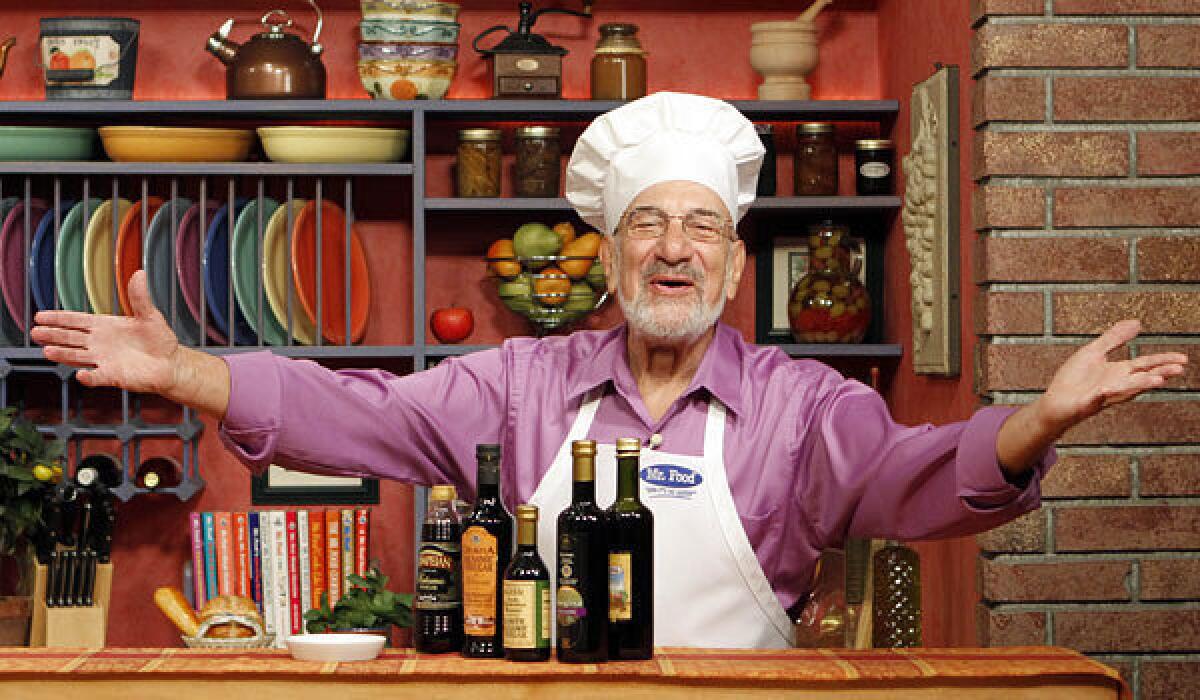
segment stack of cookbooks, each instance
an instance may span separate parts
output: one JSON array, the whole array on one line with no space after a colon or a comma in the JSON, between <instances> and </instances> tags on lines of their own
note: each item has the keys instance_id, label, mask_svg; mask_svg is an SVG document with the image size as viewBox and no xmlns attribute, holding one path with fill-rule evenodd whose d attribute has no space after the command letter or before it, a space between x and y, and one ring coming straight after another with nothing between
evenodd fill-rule
<instances>
[{"instance_id":1,"label":"stack of cookbooks","mask_svg":"<svg viewBox=\"0 0 1200 700\"><path fill-rule=\"evenodd\" d=\"M253 599L260 609L268 632L281 641L290 634L302 634L304 629L303 612L320 605L321 593L328 593L330 607L340 599L347 586L347 577L353 574L363 575L369 567L370 509L271 510L244 512L204 512L191 514L191 532L194 606L198 609L208 600L219 595L238 595Z\"/></svg>"}]
</instances>

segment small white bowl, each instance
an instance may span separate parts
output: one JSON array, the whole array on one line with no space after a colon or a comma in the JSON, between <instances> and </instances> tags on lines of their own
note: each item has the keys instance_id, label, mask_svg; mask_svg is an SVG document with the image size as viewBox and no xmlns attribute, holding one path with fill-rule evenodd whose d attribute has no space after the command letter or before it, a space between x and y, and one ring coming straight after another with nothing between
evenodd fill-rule
<instances>
[{"instance_id":1,"label":"small white bowl","mask_svg":"<svg viewBox=\"0 0 1200 700\"><path fill-rule=\"evenodd\" d=\"M386 639L383 635L365 634L307 634L305 635L292 635L286 638L286 644L293 658L306 661L337 662L368 661L376 658L384 647Z\"/></svg>"}]
</instances>

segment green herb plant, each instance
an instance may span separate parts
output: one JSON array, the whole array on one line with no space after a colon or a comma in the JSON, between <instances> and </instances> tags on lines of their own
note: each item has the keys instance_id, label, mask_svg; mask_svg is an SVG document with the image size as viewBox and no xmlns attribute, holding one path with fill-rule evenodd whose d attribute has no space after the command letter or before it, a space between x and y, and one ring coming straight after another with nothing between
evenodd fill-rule
<instances>
[{"instance_id":1,"label":"green herb plant","mask_svg":"<svg viewBox=\"0 0 1200 700\"><path fill-rule=\"evenodd\" d=\"M18 416L15 407L0 408L0 555L12 555L27 544L43 526L42 511L46 496L62 475L61 459L64 453L62 441L45 439L31 422Z\"/></svg>"},{"instance_id":2,"label":"green herb plant","mask_svg":"<svg viewBox=\"0 0 1200 700\"><path fill-rule=\"evenodd\" d=\"M412 594L400 594L386 589L388 578L372 567L364 576L352 575L347 577L349 587L341 599L330 609L328 591L323 591L320 598L320 606L305 612L306 630L310 633L322 633L340 629L373 628L388 625L411 627Z\"/></svg>"}]
</instances>

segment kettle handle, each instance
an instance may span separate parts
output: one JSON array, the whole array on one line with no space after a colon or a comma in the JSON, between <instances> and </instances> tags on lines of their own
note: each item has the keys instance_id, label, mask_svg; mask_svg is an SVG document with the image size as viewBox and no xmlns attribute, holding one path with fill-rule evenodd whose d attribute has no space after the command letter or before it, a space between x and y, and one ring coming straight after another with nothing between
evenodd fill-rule
<instances>
[{"instance_id":1,"label":"kettle handle","mask_svg":"<svg viewBox=\"0 0 1200 700\"><path fill-rule=\"evenodd\" d=\"M323 15L315 0L307 0L312 7L317 16L317 23L312 38L312 53L319 53L322 49L319 43L319 38L323 25Z\"/></svg>"}]
</instances>

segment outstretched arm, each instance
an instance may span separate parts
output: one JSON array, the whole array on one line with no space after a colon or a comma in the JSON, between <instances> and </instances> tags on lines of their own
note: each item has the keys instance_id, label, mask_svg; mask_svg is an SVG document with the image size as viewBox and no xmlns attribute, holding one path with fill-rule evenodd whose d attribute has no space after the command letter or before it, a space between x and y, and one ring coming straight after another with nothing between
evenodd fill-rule
<instances>
[{"instance_id":1,"label":"outstretched arm","mask_svg":"<svg viewBox=\"0 0 1200 700\"><path fill-rule=\"evenodd\" d=\"M1140 329L1140 321L1126 320L1113 325L1104 333L1075 352L1056 372L1046 391L1034 402L1023 407L1007 419L997 435L997 458L1010 481L1019 482L1027 476L1038 457L1070 428L1107 407L1128 401L1145 391L1161 387L1169 378L1181 375L1188 360L1187 356L1179 353L1163 353L1127 360L1109 361L1107 355L1136 337Z\"/></svg>"},{"instance_id":2,"label":"outstretched arm","mask_svg":"<svg viewBox=\"0 0 1200 700\"><path fill-rule=\"evenodd\" d=\"M137 271L129 282L129 295L134 316L109 316L66 311L42 311L35 316L31 339L43 346L46 359L81 368L76 375L81 384L91 387L111 386L142 393L154 393L218 419L223 419L229 404L230 378L226 363L217 357L182 346L150 298L145 271Z\"/></svg>"}]
</instances>

